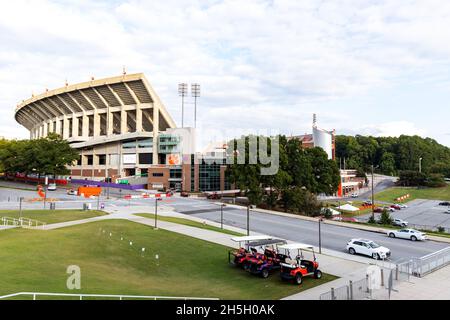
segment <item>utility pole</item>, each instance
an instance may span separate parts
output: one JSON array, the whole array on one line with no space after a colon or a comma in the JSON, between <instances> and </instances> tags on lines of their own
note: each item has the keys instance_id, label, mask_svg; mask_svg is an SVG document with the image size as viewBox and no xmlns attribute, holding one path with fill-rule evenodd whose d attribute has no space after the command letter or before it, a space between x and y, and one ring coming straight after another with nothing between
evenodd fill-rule
<instances>
[{"instance_id":1,"label":"utility pole","mask_svg":"<svg viewBox=\"0 0 450 320\"><path fill-rule=\"evenodd\" d=\"M194 128L196 128L197 116L197 100L200 96L200 85L196 83L195 83L191 85L191 91L192 95L194 98Z\"/></svg>"},{"instance_id":2,"label":"utility pole","mask_svg":"<svg viewBox=\"0 0 450 320\"><path fill-rule=\"evenodd\" d=\"M19 221L22 221L22 202L24 199L24 197L20 197L19 200Z\"/></svg>"},{"instance_id":3,"label":"utility pole","mask_svg":"<svg viewBox=\"0 0 450 320\"><path fill-rule=\"evenodd\" d=\"M422 162L423 158L421 156L419 159L419 173L423 172L422 171Z\"/></svg>"}]
</instances>

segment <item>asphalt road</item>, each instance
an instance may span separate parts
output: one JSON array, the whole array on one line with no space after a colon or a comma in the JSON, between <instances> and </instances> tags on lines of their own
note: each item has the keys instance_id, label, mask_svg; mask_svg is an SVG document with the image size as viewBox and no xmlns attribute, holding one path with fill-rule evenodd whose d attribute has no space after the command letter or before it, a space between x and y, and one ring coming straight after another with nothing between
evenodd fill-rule
<instances>
[{"instance_id":1,"label":"asphalt road","mask_svg":"<svg viewBox=\"0 0 450 320\"><path fill-rule=\"evenodd\" d=\"M420 257L449 246L447 244L432 241L418 242L412 242L408 240L392 239L382 234L345 227L326 224L321 224L321 229L322 247L329 249L344 252L346 252L346 243L353 238L363 238L372 240L391 249L392 255L391 260L396 261L413 257ZM258 232L275 236L286 239L310 244L315 246L319 246L319 240L318 223L292 218L256 212L250 212L250 227L252 231ZM220 222L220 207L216 204L203 200L176 198L176 201L167 205L172 207L178 212L218 222ZM227 207L224 211L224 224L241 228L246 229L246 225L247 217L245 209L238 209Z\"/></svg>"}]
</instances>

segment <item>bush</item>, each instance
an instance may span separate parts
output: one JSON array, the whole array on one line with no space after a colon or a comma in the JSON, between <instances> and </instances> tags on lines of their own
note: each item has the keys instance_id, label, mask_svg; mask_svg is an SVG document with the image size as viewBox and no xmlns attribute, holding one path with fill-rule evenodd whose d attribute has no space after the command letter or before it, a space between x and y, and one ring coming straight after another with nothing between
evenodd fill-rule
<instances>
[{"instance_id":1,"label":"bush","mask_svg":"<svg viewBox=\"0 0 450 320\"><path fill-rule=\"evenodd\" d=\"M383 211L380 217L380 224L387 225L388 225L392 224L393 220L390 215L390 214L387 210L383 210Z\"/></svg>"},{"instance_id":2,"label":"bush","mask_svg":"<svg viewBox=\"0 0 450 320\"><path fill-rule=\"evenodd\" d=\"M376 224L376 220L375 220L374 216L370 216L369 220L368 221L369 224Z\"/></svg>"},{"instance_id":3,"label":"bush","mask_svg":"<svg viewBox=\"0 0 450 320\"><path fill-rule=\"evenodd\" d=\"M445 232L445 228L441 226L438 226L437 229L439 233L444 233Z\"/></svg>"},{"instance_id":4,"label":"bush","mask_svg":"<svg viewBox=\"0 0 450 320\"><path fill-rule=\"evenodd\" d=\"M332 217L332 212L329 208L325 208L322 213L323 213L324 218L329 219L333 218Z\"/></svg>"}]
</instances>

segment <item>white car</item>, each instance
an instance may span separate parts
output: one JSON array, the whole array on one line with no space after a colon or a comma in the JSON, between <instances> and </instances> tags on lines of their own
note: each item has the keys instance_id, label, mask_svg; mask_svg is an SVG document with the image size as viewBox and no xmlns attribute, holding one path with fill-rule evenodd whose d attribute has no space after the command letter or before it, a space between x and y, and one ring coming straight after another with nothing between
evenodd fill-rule
<instances>
[{"instance_id":1,"label":"white car","mask_svg":"<svg viewBox=\"0 0 450 320\"><path fill-rule=\"evenodd\" d=\"M352 193L351 196L353 198L357 198L359 196L358 193Z\"/></svg>"},{"instance_id":2,"label":"white car","mask_svg":"<svg viewBox=\"0 0 450 320\"><path fill-rule=\"evenodd\" d=\"M392 238L397 238L408 239L412 241L422 240L426 240L426 235L423 233L417 230L413 229L399 229L401 230L397 230L389 231L388 230L387 235Z\"/></svg>"},{"instance_id":3,"label":"white car","mask_svg":"<svg viewBox=\"0 0 450 320\"><path fill-rule=\"evenodd\" d=\"M381 246L370 240L362 239L351 239L347 244L347 251L352 255L356 254L360 254L364 255L369 256L375 259L385 259L390 257L391 252L388 248Z\"/></svg>"},{"instance_id":4,"label":"white car","mask_svg":"<svg viewBox=\"0 0 450 320\"><path fill-rule=\"evenodd\" d=\"M57 189L56 183L50 183L47 188L48 191L56 191Z\"/></svg>"},{"instance_id":5,"label":"white car","mask_svg":"<svg viewBox=\"0 0 450 320\"><path fill-rule=\"evenodd\" d=\"M408 222L398 218L394 218L392 222L393 225L396 226L403 227L403 228L408 226Z\"/></svg>"},{"instance_id":6,"label":"white car","mask_svg":"<svg viewBox=\"0 0 450 320\"><path fill-rule=\"evenodd\" d=\"M397 205L401 208L404 209L408 208L408 206L404 204L395 204Z\"/></svg>"}]
</instances>

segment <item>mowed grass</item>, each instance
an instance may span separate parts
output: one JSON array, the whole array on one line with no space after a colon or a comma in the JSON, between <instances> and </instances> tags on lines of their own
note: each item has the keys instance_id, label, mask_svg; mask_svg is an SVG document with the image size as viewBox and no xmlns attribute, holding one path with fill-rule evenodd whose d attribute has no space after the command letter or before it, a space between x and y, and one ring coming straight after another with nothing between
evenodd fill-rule
<instances>
[{"instance_id":1,"label":"mowed grass","mask_svg":"<svg viewBox=\"0 0 450 320\"><path fill-rule=\"evenodd\" d=\"M375 200L387 202L396 202L396 198L409 194L410 196L407 201L410 201L416 199L441 200L446 201L450 201L450 186L439 188L426 188L420 189L413 187L395 187L387 189L375 195Z\"/></svg>"},{"instance_id":2,"label":"mowed grass","mask_svg":"<svg viewBox=\"0 0 450 320\"><path fill-rule=\"evenodd\" d=\"M209 297L225 299L278 299L324 283L337 278L325 273L321 280L307 278L301 286L281 281L277 273L265 280L228 264L228 248L219 245L164 230L155 230L150 227L123 220L109 220L79 225L50 231L15 229L0 232L0 295L27 291L37 292L146 295L201 297ZM81 269L81 290L69 291L66 286L68 275L66 271L69 265L78 265ZM142 253L142 247L147 249Z\"/></svg>"},{"instance_id":3,"label":"mowed grass","mask_svg":"<svg viewBox=\"0 0 450 320\"><path fill-rule=\"evenodd\" d=\"M90 211L76 210L22 210L22 217L25 218L36 220L47 223L47 224L78 220L90 218L99 216L106 215L106 213L102 211L98 211L94 210ZM7 217L19 219L20 215L19 210L0 210L0 217Z\"/></svg>"},{"instance_id":4,"label":"mowed grass","mask_svg":"<svg viewBox=\"0 0 450 320\"><path fill-rule=\"evenodd\" d=\"M219 232L236 236L244 236L244 234L237 232L225 229L221 229L220 227L217 227L191 220L187 219L174 217L170 217L158 215L158 220L163 221L175 223L184 225L203 229ZM141 216L147 218L154 219L156 215L147 213L142 213L144 214L136 214L137 216Z\"/></svg>"}]
</instances>

